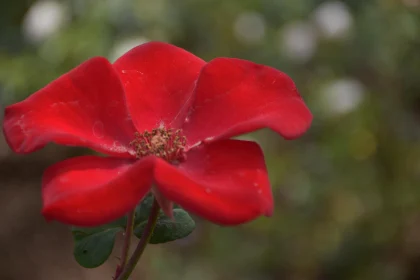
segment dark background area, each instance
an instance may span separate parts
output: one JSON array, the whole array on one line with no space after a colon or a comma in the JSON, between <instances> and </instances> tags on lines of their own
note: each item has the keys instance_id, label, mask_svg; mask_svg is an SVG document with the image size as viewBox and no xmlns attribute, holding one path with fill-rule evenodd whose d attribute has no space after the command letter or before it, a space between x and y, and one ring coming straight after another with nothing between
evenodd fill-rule
<instances>
[{"instance_id":1,"label":"dark background area","mask_svg":"<svg viewBox=\"0 0 420 280\"><path fill-rule=\"evenodd\" d=\"M237 57L276 67L291 76L315 117L310 131L297 141L286 141L266 130L244 136L259 142L264 148L277 208L272 218L262 218L248 224L232 228L222 228L197 219L197 230L186 239L160 246L150 246L133 279L250 280L354 280L420 280L420 78L420 0L358 0L336 1L305 0L140 0L4 1L0 1L0 107L21 100L90 57L100 55L113 60L133 46L151 40L167 41L184 48L207 60L222 56ZM120 248L103 267L92 270L79 268L72 255L72 240L68 227L57 223L46 223L40 213L41 206L40 191L42 171L50 164L87 151L51 145L29 156L15 156L0 137L0 280L41 279L111 279Z\"/></svg>"}]
</instances>

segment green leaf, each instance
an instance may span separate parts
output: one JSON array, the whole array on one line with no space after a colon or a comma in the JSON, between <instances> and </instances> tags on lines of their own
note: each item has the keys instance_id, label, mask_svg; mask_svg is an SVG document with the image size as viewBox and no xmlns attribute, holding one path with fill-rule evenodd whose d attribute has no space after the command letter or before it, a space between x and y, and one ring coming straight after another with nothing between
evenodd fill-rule
<instances>
[{"instance_id":1,"label":"green leaf","mask_svg":"<svg viewBox=\"0 0 420 280\"><path fill-rule=\"evenodd\" d=\"M154 198L153 196L149 194L149 195L144 198L141 203L138 204L135 210L135 225L138 225L144 222L147 222L149 215L150 212L153 204Z\"/></svg>"},{"instance_id":2,"label":"green leaf","mask_svg":"<svg viewBox=\"0 0 420 280\"><path fill-rule=\"evenodd\" d=\"M99 227L91 228L73 227L72 232L75 244L74 247L74 255L77 262L82 266L86 268L93 268L102 265L109 257L112 252L117 233L125 230L127 221L127 217L125 216L113 222ZM186 211L179 209L174 209L174 220L172 220L160 212L156 227L150 243L153 244L163 243L186 237L195 229L195 223ZM153 196L149 195L142 200L142 202L136 207L135 212L134 232L137 237L140 237L148 220L149 214L154 200Z\"/></svg>"},{"instance_id":3,"label":"green leaf","mask_svg":"<svg viewBox=\"0 0 420 280\"><path fill-rule=\"evenodd\" d=\"M161 212L158 219L157 223L150 241L151 244L155 244L164 243L187 237L195 228L195 222L185 210L181 209L173 209L174 219L172 219L166 216ZM144 221L136 226L134 230L134 234L139 238L140 238L147 223L147 221Z\"/></svg>"},{"instance_id":4,"label":"green leaf","mask_svg":"<svg viewBox=\"0 0 420 280\"><path fill-rule=\"evenodd\" d=\"M109 257L112 251L117 233L125 230L127 220L127 216L125 216L111 223L98 227L91 228L73 227L72 232L74 240L74 256L77 262L82 266L86 268L94 268L103 264ZM142 200L136 208L135 213L135 225L145 222L147 222L148 217L153 201L153 197L149 195Z\"/></svg>"},{"instance_id":5,"label":"green leaf","mask_svg":"<svg viewBox=\"0 0 420 280\"><path fill-rule=\"evenodd\" d=\"M112 251L117 233L123 230L116 222L108 225L95 228L86 228L74 227L72 231L75 243L74 248L74 256L77 262L82 266L86 268L94 268L103 264L109 257Z\"/></svg>"}]
</instances>

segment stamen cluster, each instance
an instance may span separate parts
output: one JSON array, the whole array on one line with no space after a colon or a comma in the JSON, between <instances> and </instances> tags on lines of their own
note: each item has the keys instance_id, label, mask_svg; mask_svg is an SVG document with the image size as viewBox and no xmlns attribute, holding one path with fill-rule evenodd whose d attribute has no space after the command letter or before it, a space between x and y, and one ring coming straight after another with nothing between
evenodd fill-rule
<instances>
[{"instance_id":1,"label":"stamen cluster","mask_svg":"<svg viewBox=\"0 0 420 280\"><path fill-rule=\"evenodd\" d=\"M135 140L131 141L129 145L135 148L137 158L140 158L151 155L154 155L163 159L169 162L181 161L185 159L185 154L184 152L186 144L186 137L182 135L182 129L174 129L156 128L151 131L144 131L143 133L135 132Z\"/></svg>"}]
</instances>

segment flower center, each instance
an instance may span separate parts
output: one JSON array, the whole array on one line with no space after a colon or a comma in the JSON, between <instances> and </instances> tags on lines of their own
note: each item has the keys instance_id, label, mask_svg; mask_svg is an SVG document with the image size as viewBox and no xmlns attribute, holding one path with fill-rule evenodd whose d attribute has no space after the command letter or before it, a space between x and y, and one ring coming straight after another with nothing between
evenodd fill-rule
<instances>
[{"instance_id":1,"label":"flower center","mask_svg":"<svg viewBox=\"0 0 420 280\"><path fill-rule=\"evenodd\" d=\"M154 155L163 159L169 162L173 162L182 161L185 159L185 155L186 137L182 133L181 129L174 130L176 129L155 128L151 132L147 131L142 133L136 132L134 140L130 142L130 146L134 147L136 153L136 157L140 158L151 155Z\"/></svg>"}]
</instances>

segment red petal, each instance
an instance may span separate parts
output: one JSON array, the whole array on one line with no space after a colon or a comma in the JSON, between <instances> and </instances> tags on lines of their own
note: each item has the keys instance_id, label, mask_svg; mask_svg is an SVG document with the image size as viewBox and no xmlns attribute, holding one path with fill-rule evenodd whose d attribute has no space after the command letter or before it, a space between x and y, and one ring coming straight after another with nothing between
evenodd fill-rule
<instances>
[{"instance_id":1,"label":"red petal","mask_svg":"<svg viewBox=\"0 0 420 280\"><path fill-rule=\"evenodd\" d=\"M23 101L6 108L3 127L4 134L11 148L18 153L29 153L41 148L51 141L58 144L89 147L98 151L114 155L129 155L130 149L128 145L134 136L134 127L131 121L125 104L123 88L111 64L105 58L97 57L85 62L52 82Z\"/></svg>"},{"instance_id":2,"label":"red petal","mask_svg":"<svg viewBox=\"0 0 420 280\"><path fill-rule=\"evenodd\" d=\"M160 191L155 188L152 188L151 192L157 201L160 207L165 215L172 219L174 218L173 211L173 202L169 200L159 192Z\"/></svg>"},{"instance_id":3,"label":"red petal","mask_svg":"<svg viewBox=\"0 0 420 280\"><path fill-rule=\"evenodd\" d=\"M155 178L159 191L168 199L180 205L185 209L215 223L225 225L235 225L249 221L263 214L268 216L272 214L273 208L273 200L263 155L259 146L253 142L234 140L223 140L198 147L188 152L186 162L180 164L177 168L167 164L160 164L155 167Z\"/></svg>"},{"instance_id":4,"label":"red petal","mask_svg":"<svg viewBox=\"0 0 420 280\"><path fill-rule=\"evenodd\" d=\"M249 221L261 215L271 215L273 210L273 200L262 152L257 144L253 142L234 140L224 140L198 147L188 152L187 161L176 167L156 157L149 157L136 161L114 158L104 158L92 156L77 157L56 164L46 170L43 180L43 199L44 203L43 214L48 219L79 226L95 226L110 222L122 216L135 207L138 202L149 192L154 178L158 190L164 197L158 196L166 211L170 215L171 201L196 214L215 223L226 225L235 225Z\"/></svg>"},{"instance_id":5,"label":"red petal","mask_svg":"<svg viewBox=\"0 0 420 280\"><path fill-rule=\"evenodd\" d=\"M127 103L135 125L138 131L150 130L161 125L177 128L181 126L185 118L190 104L194 86L199 73L205 62L192 54L180 48L165 43L157 42L151 42L139 46L126 53L113 64L116 69L125 88Z\"/></svg>"},{"instance_id":6,"label":"red petal","mask_svg":"<svg viewBox=\"0 0 420 280\"><path fill-rule=\"evenodd\" d=\"M104 158L93 156L83 156L69 159L58 163L48 168L44 174L42 191L44 207L43 214L47 219L78 226L95 226L110 222L122 216L134 208L139 201L149 192L152 182L152 170L154 158L148 158L135 162L127 159L109 158Z\"/></svg>"},{"instance_id":7,"label":"red petal","mask_svg":"<svg viewBox=\"0 0 420 280\"><path fill-rule=\"evenodd\" d=\"M273 68L238 59L226 58L218 58L210 62L203 68L195 90L195 99L188 120L184 126L184 132L187 136L189 145L193 145L202 140L211 140L219 138L226 138L266 127L271 128L287 139L296 138L305 132L309 127L313 117L298 92L292 80L285 74Z\"/></svg>"}]
</instances>

